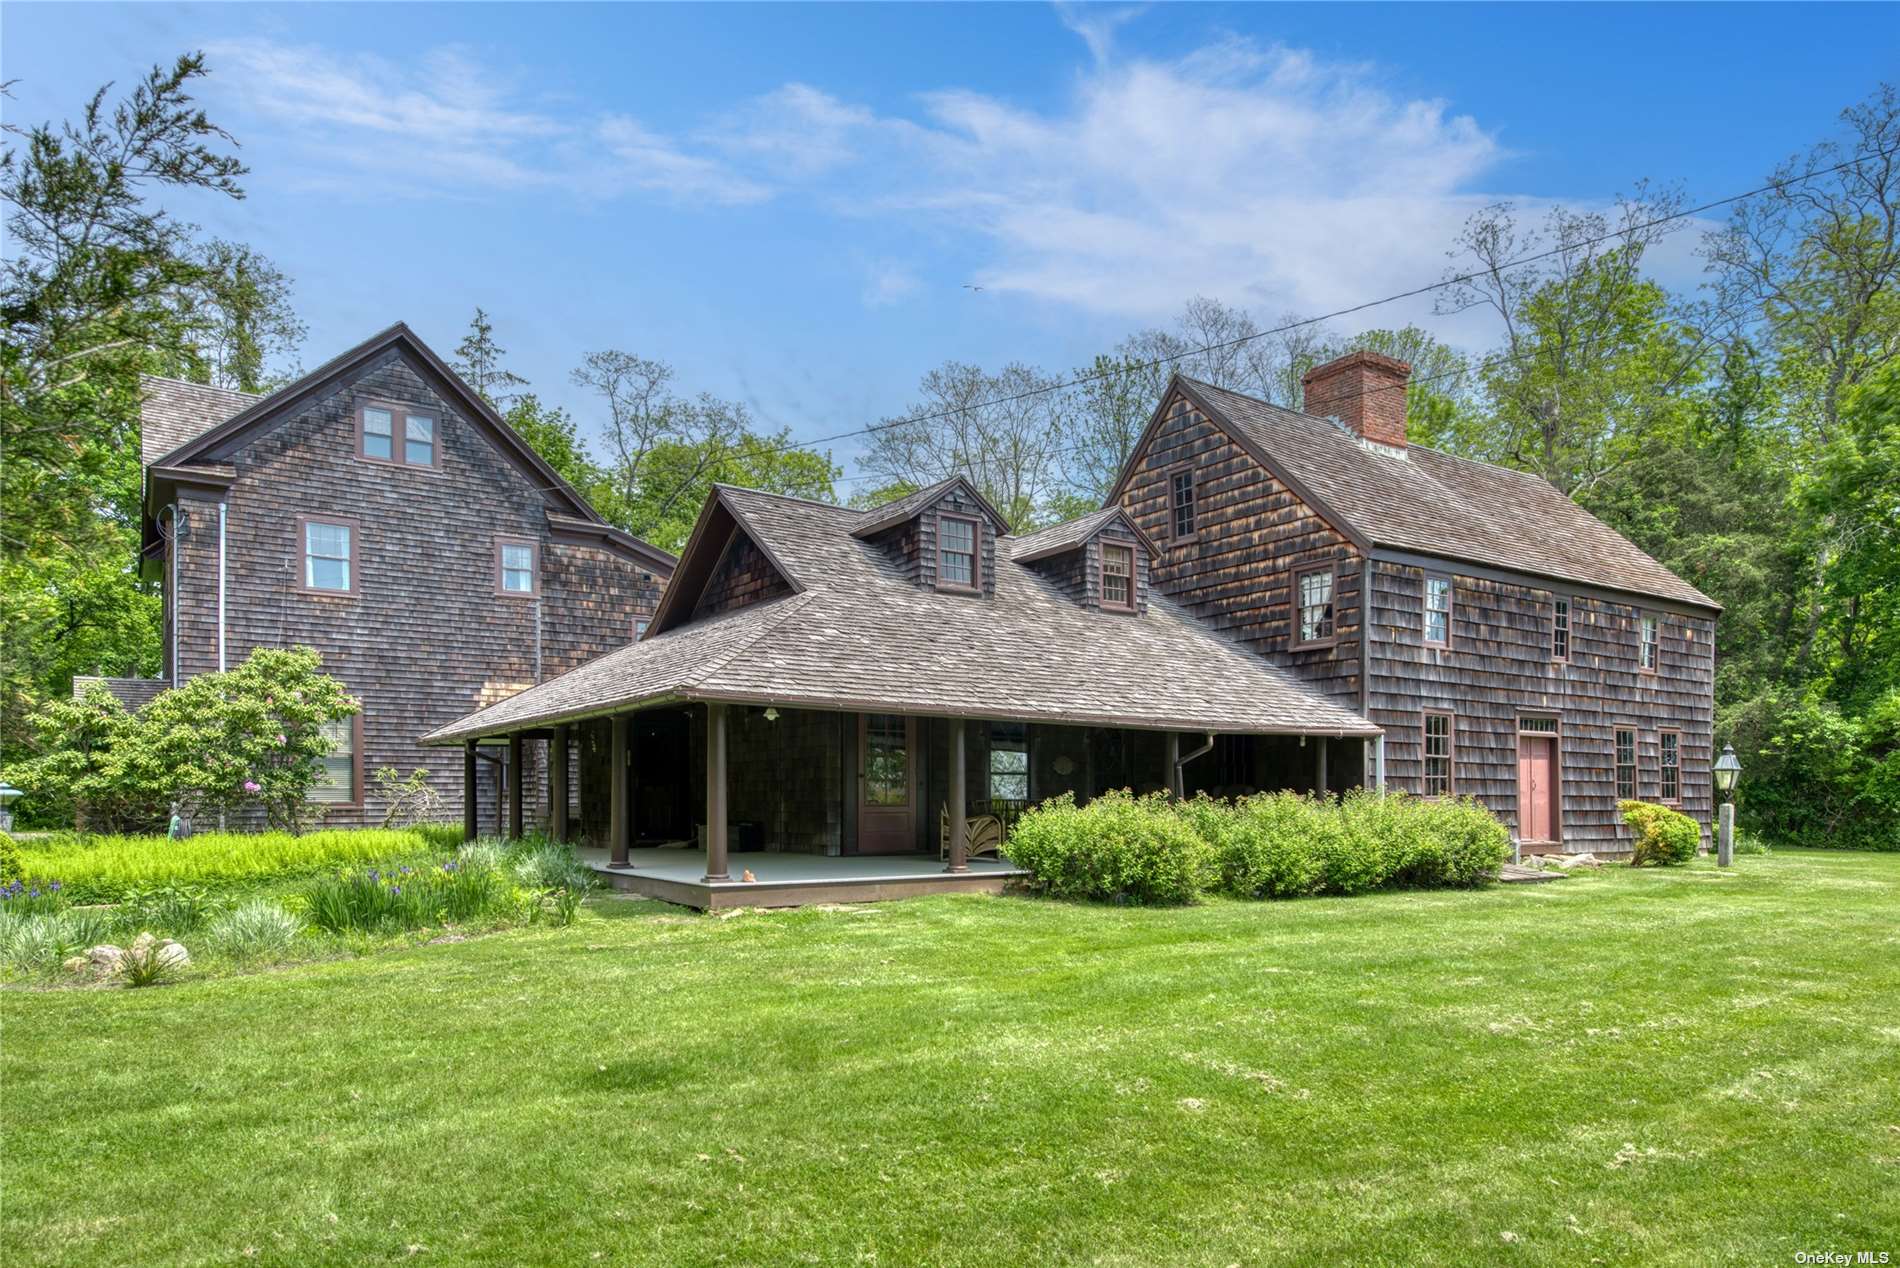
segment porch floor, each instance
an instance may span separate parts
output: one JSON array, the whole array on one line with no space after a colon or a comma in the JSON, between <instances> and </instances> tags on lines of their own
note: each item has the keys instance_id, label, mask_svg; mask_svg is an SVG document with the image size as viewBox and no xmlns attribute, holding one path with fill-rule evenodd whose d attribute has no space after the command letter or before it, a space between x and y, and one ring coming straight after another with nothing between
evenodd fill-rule
<instances>
[{"instance_id":1,"label":"porch floor","mask_svg":"<svg viewBox=\"0 0 1900 1268\"><path fill-rule=\"evenodd\" d=\"M649 847L632 849L629 868L609 868L607 850L581 847L575 853L614 889L703 909L754 906L780 907L824 903L875 901L942 893L1001 893L1010 880L1027 874L1004 860L972 859L967 874L946 874L943 862L935 855L831 856L786 852L729 852L730 881L712 883L705 882L706 853L698 848ZM742 879L748 870L756 878L750 882Z\"/></svg>"}]
</instances>

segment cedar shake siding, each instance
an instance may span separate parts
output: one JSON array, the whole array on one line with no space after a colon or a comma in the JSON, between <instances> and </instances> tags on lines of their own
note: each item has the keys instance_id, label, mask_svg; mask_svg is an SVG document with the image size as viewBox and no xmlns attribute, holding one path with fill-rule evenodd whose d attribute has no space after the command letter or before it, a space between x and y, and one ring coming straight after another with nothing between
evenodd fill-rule
<instances>
[{"instance_id":1,"label":"cedar shake siding","mask_svg":"<svg viewBox=\"0 0 1900 1268\"><path fill-rule=\"evenodd\" d=\"M635 621L652 615L668 570L657 553L651 561L598 538L556 539L544 486L442 390L446 381L410 348L397 343L278 415L235 433L208 455L236 470L224 497L225 667L235 668L257 647L308 645L363 704L361 767L366 785L379 767L429 768L450 820L462 810L461 753L420 746L418 736L630 642ZM179 680L219 669L219 501L214 492L180 488L176 595L166 567L166 629L176 617ZM435 462L426 466L367 460L359 455L359 406L370 400L417 406L434 417ZM304 588L302 521L352 524L350 593L325 593ZM536 593L500 592L498 538L534 547ZM361 808L332 807L325 821L340 826L380 823L384 807L365 785ZM496 823L495 765L482 763L483 830ZM524 784L537 815L546 797L537 770ZM168 636L165 672L173 674Z\"/></svg>"},{"instance_id":2,"label":"cedar shake siding","mask_svg":"<svg viewBox=\"0 0 1900 1268\"><path fill-rule=\"evenodd\" d=\"M1448 649L1424 644L1422 609L1425 568L1374 561L1368 718L1386 729L1387 786L1410 792L1422 791L1420 714L1426 710L1455 713L1454 792L1480 798L1517 831L1517 726L1524 714L1556 717L1561 778L1558 831L1565 851L1621 854L1632 847L1616 809L1613 732L1634 729L1638 743L1638 797L1660 801L1659 730L1681 731L1681 808L1706 826L1712 809L1713 620L1711 616L1567 590L1536 579L1513 581L1464 575L1450 562L1431 571L1454 580L1453 625ZM1660 618L1661 640L1658 673L1639 669L1640 617L1646 612ZM1552 656L1552 625L1557 597L1569 599L1569 658L1560 662Z\"/></svg>"},{"instance_id":3,"label":"cedar shake siding","mask_svg":"<svg viewBox=\"0 0 1900 1268\"><path fill-rule=\"evenodd\" d=\"M705 589L692 613L695 620L792 593L792 587L769 558L746 533L735 527Z\"/></svg>"},{"instance_id":4,"label":"cedar shake siding","mask_svg":"<svg viewBox=\"0 0 1900 1268\"><path fill-rule=\"evenodd\" d=\"M947 593L965 592L987 598L995 596L997 533L1007 530L986 503L960 480L951 480L911 497L917 503L906 518L866 536L883 551L909 581L924 589L941 589ZM974 526L976 586L964 587L945 582L939 586L939 541L945 517L966 521Z\"/></svg>"},{"instance_id":5,"label":"cedar shake siding","mask_svg":"<svg viewBox=\"0 0 1900 1268\"><path fill-rule=\"evenodd\" d=\"M1118 502L1161 550L1152 570L1152 587L1328 695L1357 707L1360 695L1360 580L1363 560L1352 543L1210 421L1184 395L1176 393L1126 475ZM1296 646L1298 616L1293 586L1296 573L1311 566L1334 569L1333 636L1313 644ZM1180 471L1192 472L1195 504L1193 535L1183 540L1174 535L1173 479Z\"/></svg>"}]
</instances>

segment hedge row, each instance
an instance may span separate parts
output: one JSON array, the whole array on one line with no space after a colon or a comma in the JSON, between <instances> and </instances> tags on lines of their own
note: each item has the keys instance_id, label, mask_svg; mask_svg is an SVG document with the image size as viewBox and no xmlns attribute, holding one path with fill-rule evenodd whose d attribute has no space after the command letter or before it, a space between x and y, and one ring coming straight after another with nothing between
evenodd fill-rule
<instances>
[{"instance_id":1,"label":"hedge row","mask_svg":"<svg viewBox=\"0 0 1900 1268\"><path fill-rule=\"evenodd\" d=\"M1009 859L1032 873L1031 888L1058 897L1149 904L1184 904L1214 891L1251 899L1361 893L1380 888L1472 887L1489 883L1511 852L1508 830L1475 800L1425 800L1355 790L1336 802L1282 791L1228 803L1203 796L1177 803L1160 794L1138 798L1114 792L1078 807L1067 794L1026 812L1013 829L1007 848Z\"/></svg>"}]
</instances>

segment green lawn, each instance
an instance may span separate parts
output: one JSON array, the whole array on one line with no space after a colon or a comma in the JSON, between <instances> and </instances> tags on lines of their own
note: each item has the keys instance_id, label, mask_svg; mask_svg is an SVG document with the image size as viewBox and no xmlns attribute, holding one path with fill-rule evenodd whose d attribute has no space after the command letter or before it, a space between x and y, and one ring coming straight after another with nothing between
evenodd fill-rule
<instances>
[{"instance_id":1,"label":"green lawn","mask_svg":"<svg viewBox=\"0 0 1900 1268\"><path fill-rule=\"evenodd\" d=\"M5 1156L0 1255L9 1264L678 1262L877 1264L1791 1263L1797 1249L1900 1251L1900 857L1799 852L1668 872L1614 870L1546 885L1153 911L974 897L718 918L606 899L585 922L158 990L2 991Z\"/></svg>"}]
</instances>

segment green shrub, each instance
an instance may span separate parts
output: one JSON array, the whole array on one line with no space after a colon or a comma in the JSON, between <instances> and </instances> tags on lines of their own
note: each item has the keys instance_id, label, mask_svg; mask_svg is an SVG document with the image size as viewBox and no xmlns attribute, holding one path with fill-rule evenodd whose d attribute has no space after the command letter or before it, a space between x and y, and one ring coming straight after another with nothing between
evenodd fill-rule
<instances>
[{"instance_id":1,"label":"green shrub","mask_svg":"<svg viewBox=\"0 0 1900 1268\"><path fill-rule=\"evenodd\" d=\"M173 935L194 931L208 919L220 913L225 907L202 886L168 884L130 889L121 898L119 918L121 923L135 929L157 929Z\"/></svg>"},{"instance_id":2,"label":"green shrub","mask_svg":"<svg viewBox=\"0 0 1900 1268\"><path fill-rule=\"evenodd\" d=\"M1256 796L1234 803L1223 816L1201 812L1191 819L1204 834L1210 826L1216 834L1209 837L1218 852L1221 889L1234 896L1255 899L1295 897L1317 892L1321 880L1320 839L1338 832L1337 818L1330 804L1289 791Z\"/></svg>"},{"instance_id":3,"label":"green shrub","mask_svg":"<svg viewBox=\"0 0 1900 1268\"><path fill-rule=\"evenodd\" d=\"M460 836L459 830L407 829L326 830L295 837L287 833L209 833L174 842L162 836L112 837L68 837L21 849L23 869L42 886L56 877L74 901L82 903L119 902L136 891L163 886L216 886L318 876L342 866L427 861Z\"/></svg>"},{"instance_id":4,"label":"green shrub","mask_svg":"<svg viewBox=\"0 0 1900 1268\"><path fill-rule=\"evenodd\" d=\"M1762 838L1754 833L1737 829L1734 834L1732 848L1734 855L1768 855L1772 852L1769 844Z\"/></svg>"},{"instance_id":5,"label":"green shrub","mask_svg":"<svg viewBox=\"0 0 1900 1268\"><path fill-rule=\"evenodd\" d=\"M1213 887L1237 897L1257 899L1323 894L1350 895L1388 887L1469 887L1489 883L1510 854L1509 834L1502 824L1475 800L1424 800L1357 790L1337 802L1288 792L1265 794L1229 803L1203 796L1171 804L1161 796L1136 799L1114 793L1079 809L1066 797L1047 802L1022 817L1005 848L1010 860L1036 874L1035 888L1058 896L1143 901L1185 902ZM1168 820L1201 842L1197 852L1166 829Z\"/></svg>"},{"instance_id":6,"label":"green shrub","mask_svg":"<svg viewBox=\"0 0 1900 1268\"><path fill-rule=\"evenodd\" d=\"M301 921L282 907L266 900L255 900L218 917L207 929L206 936L212 946L238 959L257 959L277 957L287 952L295 942L302 929Z\"/></svg>"},{"instance_id":7,"label":"green shrub","mask_svg":"<svg viewBox=\"0 0 1900 1268\"><path fill-rule=\"evenodd\" d=\"M1191 903L1207 890L1215 875L1214 849L1159 794L1138 798L1116 791L1077 808L1071 795L1055 798L1025 813L1013 828L1008 847L1009 859L1034 874L1030 887L1054 897L1149 904Z\"/></svg>"},{"instance_id":8,"label":"green shrub","mask_svg":"<svg viewBox=\"0 0 1900 1268\"><path fill-rule=\"evenodd\" d=\"M26 913L0 912L0 961L16 973L31 975L53 974L70 957L84 955L90 947L111 942L110 922L104 912L90 909L78 909L52 913Z\"/></svg>"},{"instance_id":9,"label":"green shrub","mask_svg":"<svg viewBox=\"0 0 1900 1268\"><path fill-rule=\"evenodd\" d=\"M1695 820L1669 807L1632 800L1625 800L1618 803L1619 812L1635 834L1631 866L1659 865L1666 866L1684 864L1694 857L1700 844L1700 829Z\"/></svg>"},{"instance_id":10,"label":"green shrub","mask_svg":"<svg viewBox=\"0 0 1900 1268\"><path fill-rule=\"evenodd\" d=\"M23 873L19 850L12 837L0 831L0 884L6 884L21 877Z\"/></svg>"}]
</instances>

